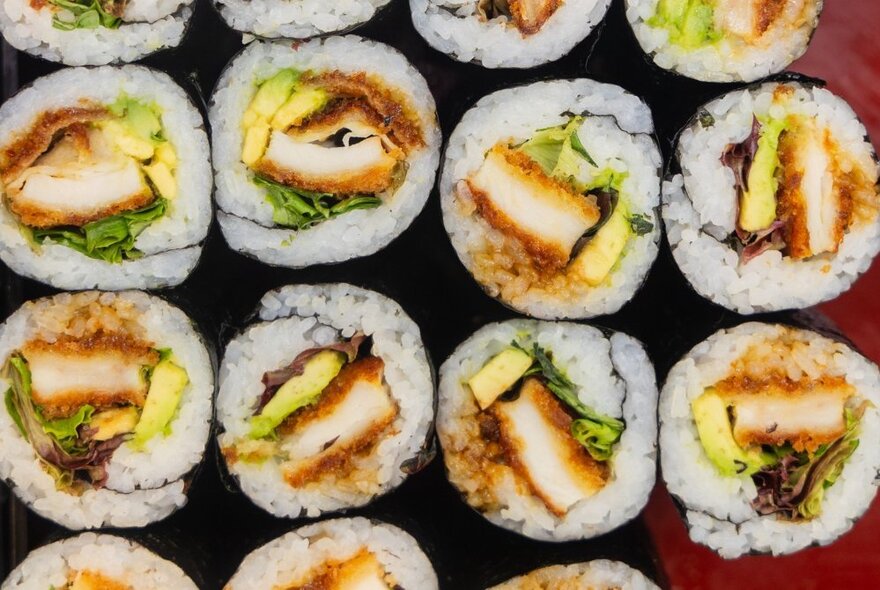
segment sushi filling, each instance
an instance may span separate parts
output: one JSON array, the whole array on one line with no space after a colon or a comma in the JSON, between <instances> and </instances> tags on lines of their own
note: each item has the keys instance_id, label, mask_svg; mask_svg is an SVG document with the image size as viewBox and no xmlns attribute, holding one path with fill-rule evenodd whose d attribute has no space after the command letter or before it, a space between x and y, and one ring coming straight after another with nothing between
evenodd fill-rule
<instances>
[{"instance_id":1,"label":"sushi filling","mask_svg":"<svg viewBox=\"0 0 880 590\"><path fill-rule=\"evenodd\" d=\"M538 33L544 25L562 5L564 0L477 0L475 10L475 14L483 20L490 21L497 19L516 28L525 37Z\"/></svg>"},{"instance_id":2,"label":"sushi filling","mask_svg":"<svg viewBox=\"0 0 880 590\"><path fill-rule=\"evenodd\" d=\"M52 27L62 31L70 31L78 29L94 29L99 28L116 29L124 24L132 22L153 22L169 15L180 5L176 3L171 10L166 9L157 11L155 6L150 8L143 7L140 2L132 2L128 0L29 0L29 7L37 12L46 11L52 15Z\"/></svg>"},{"instance_id":3,"label":"sushi filling","mask_svg":"<svg viewBox=\"0 0 880 590\"><path fill-rule=\"evenodd\" d=\"M362 548L348 559L328 561L320 565L307 574L306 578L291 585L279 587L279 590L404 590L397 583L393 575L386 571L375 555L366 548Z\"/></svg>"},{"instance_id":4,"label":"sushi filling","mask_svg":"<svg viewBox=\"0 0 880 590\"><path fill-rule=\"evenodd\" d=\"M869 404L843 376L792 371L787 358L808 353L807 344L786 335L777 340L753 346L732 364L729 376L710 387L692 403L699 438L708 458L721 474L728 477L752 477L758 493L752 501L753 508L761 515L774 514L785 520L806 521L819 516L825 491L832 486L840 475L847 460L858 446L860 420Z\"/></svg>"},{"instance_id":5,"label":"sushi filling","mask_svg":"<svg viewBox=\"0 0 880 590\"><path fill-rule=\"evenodd\" d=\"M68 576L68 582L61 587L53 586L54 590L132 590L132 586L128 584L107 576L97 571L91 570L82 570L80 571L72 571Z\"/></svg>"},{"instance_id":6,"label":"sushi filling","mask_svg":"<svg viewBox=\"0 0 880 590\"><path fill-rule=\"evenodd\" d=\"M687 51L697 50L715 45L722 41L730 43L733 51L768 46L775 41L809 25L817 10L816 0L659 0L655 13L647 22L648 26L667 31L669 43Z\"/></svg>"},{"instance_id":7,"label":"sushi filling","mask_svg":"<svg viewBox=\"0 0 880 590\"><path fill-rule=\"evenodd\" d=\"M116 263L141 257L142 253L135 248L135 240L145 229L164 215L177 194L177 154L165 135L158 107L123 96L108 106L81 101L78 106L48 111L39 115L29 128L0 150L0 179L4 192L4 204L16 219L22 232L36 249L47 243L64 245L91 258Z\"/></svg>"},{"instance_id":8,"label":"sushi filling","mask_svg":"<svg viewBox=\"0 0 880 590\"><path fill-rule=\"evenodd\" d=\"M349 340L303 351L288 366L263 374L264 391L251 418L249 436L224 449L223 453L231 464L237 461L261 463L272 458L280 463L284 479L291 487L302 488L333 478L337 486L348 481L359 488L371 486L370 474L358 472L358 459L372 454L382 440L395 433L394 423L399 414L399 409L384 380L384 361L366 352L365 336L357 334Z\"/></svg>"},{"instance_id":9,"label":"sushi filling","mask_svg":"<svg viewBox=\"0 0 880 590\"><path fill-rule=\"evenodd\" d=\"M74 494L103 487L107 481L106 465L120 446L127 443L135 452L144 452L148 442L156 436L168 433L188 380L187 372L178 365L170 349L160 349L143 339L133 320L114 308L96 303L97 309L87 310L85 315L77 313L60 333L29 340L9 357L2 374L12 384L5 393L5 408L24 438L30 443L46 471L52 475L59 490Z\"/></svg>"},{"instance_id":10,"label":"sushi filling","mask_svg":"<svg viewBox=\"0 0 880 590\"><path fill-rule=\"evenodd\" d=\"M260 84L242 120L244 134L242 160L254 174L253 182L266 190L266 199L273 209L273 220L276 225L296 229L306 229L320 222L357 209L375 208L390 198L406 177L408 155L425 146L418 118L402 95L363 73L351 74L334 71L318 73L284 69Z\"/></svg>"},{"instance_id":11,"label":"sushi filling","mask_svg":"<svg viewBox=\"0 0 880 590\"><path fill-rule=\"evenodd\" d=\"M744 264L768 250L777 250L793 260L802 260L817 256L836 253L846 234L860 216L860 211L867 211L877 192L870 176L835 138L831 129L806 115L790 114L780 117L755 117L750 134L743 143L729 145L722 156L722 162L733 172L738 204L735 234L729 238ZM774 103L783 106L793 89L780 85L774 93Z\"/></svg>"},{"instance_id":12,"label":"sushi filling","mask_svg":"<svg viewBox=\"0 0 880 590\"><path fill-rule=\"evenodd\" d=\"M542 130L525 142L503 141L488 150L481 167L457 185L455 198L464 215L477 215L486 223L491 236L484 249L475 253L478 282L496 287L503 298L510 300L533 288L558 294L603 284L624 254L629 239L653 232L652 215L634 212L623 191L623 184L628 175L624 164L616 159L597 163L583 146L578 134L591 128L590 117L575 116L565 125Z\"/></svg>"},{"instance_id":13,"label":"sushi filling","mask_svg":"<svg viewBox=\"0 0 880 590\"><path fill-rule=\"evenodd\" d=\"M479 409L475 416L473 441L463 452L448 456L449 461L461 461L468 472L481 484L469 492L469 503L482 510L497 508L493 490L506 472L513 472L518 487L542 502L551 513L560 519L578 502L599 492L610 477L610 460L625 428L622 420L598 414L579 400L576 387L553 362L551 354L536 344L528 350L515 342L490 360L466 382Z\"/></svg>"}]
</instances>

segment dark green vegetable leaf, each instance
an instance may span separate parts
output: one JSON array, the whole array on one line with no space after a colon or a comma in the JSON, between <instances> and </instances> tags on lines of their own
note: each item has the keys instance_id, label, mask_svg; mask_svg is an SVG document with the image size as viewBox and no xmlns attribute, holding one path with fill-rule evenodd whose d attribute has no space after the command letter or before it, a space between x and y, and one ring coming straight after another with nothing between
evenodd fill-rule
<instances>
[{"instance_id":1,"label":"dark green vegetable leaf","mask_svg":"<svg viewBox=\"0 0 880 590\"><path fill-rule=\"evenodd\" d=\"M643 214L632 214L628 219L633 232L639 236L650 234L654 230L654 225L649 215Z\"/></svg>"},{"instance_id":2,"label":"dark green vegetable leaf","mask_svg":"<svg viewBox=\"0 0 880 590\"><path fill-rule=\"evenodd\" d=\"M366 209L378 207L383 202L376 196L356 195L341 199L335 195L302 190L283 185L261 176L255 176L253 181L257 186L266 189L266 200L273 206L273 222L280 226L299 230L303 230L323 221L357 209Z\"/></svg>"},{"instance_id":3,"label":"dark green vegetable leaf","mask_svg":"<svg viewBox=\"0 0 880 590\"><path fill-rule=\"evenodd\" d=\"M41 244L48 240L64 245L89 257L113 263L120 263L124 260L133 260L141 257L142 253L134 248L135 238L153 222L164 215L167 207L167 200L158 197L153 203L139 210L120 214L86 224L80 228L68 227L41 229L33 229L32 233L36 243Z\"/></svg>"},{"instance_id":4,"label":"dark green vegetable leaf","mask_svg":"<svg viewBox=\"0 0 880 590\"><path fill-rule=\"evenodd\" d=\"M574 150L588 161L592 166L597 167L596 163L587 151L583 145L577 133L573 132L569 137L570 139L571 145Z\"/></svg>"},{"instance_id":5,"label":"dark green vegetable leaf","mask_svg":"<svg viewBox=\"0 0 880 590\"><path fill-rule=\"evenodd\" d=\"M512 342L513 346L528 353L537 362L524 375L541 374L547 382L548 389L581 417L573 421L571 427L572 436L598 461L607 461L612 455L612 447L619 441L626 424L621 420L599 414L581 402L577 395L577 386L569 380L565 374L555 366L547 352L535 342L530 352L516 342Z\"/></svg>"}]
</instances>

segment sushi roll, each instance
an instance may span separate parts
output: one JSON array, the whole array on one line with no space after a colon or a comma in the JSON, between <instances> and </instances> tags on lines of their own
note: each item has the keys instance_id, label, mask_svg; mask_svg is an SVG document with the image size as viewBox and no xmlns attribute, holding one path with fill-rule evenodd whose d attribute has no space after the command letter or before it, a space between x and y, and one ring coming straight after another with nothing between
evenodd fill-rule
<instances>
[{"instance_id":1,"label":"sushi roll","mask_svg":"<svg viewBox=\"0 0 880 590\"><path fill-rule=\"evenodd\" d=\"M232 29L266 38L281 37L301 39L349 30L368 21L391 0L349 0L329 2L325 0L299 0L295 2L280 0L213 0L222 17Z\"/></svg>"},{"instance_id":2,"label":"sushi roll","mask_svg":"<svg viewBox=\"0 0 880 590\"><path fill-rule=\"evenodd\" d=\"M749 82L781 71L805 53L818 23L824 1L819 0L626 0L626 16L642 48L653 60L657 66L694 79L711 82Z\"/></svg>"},{"instance_id":3,"label":"sushi roll","mask_svg":"<svg viewBox=\"0 0 880 590\"><path fill-rule=\"evenodd\" d=\"M564 541L586 539L609 532L634 518L644 507L655 480L657 391L653 367L640 343L627 335L576 324L514 320L485 326L458 347L441 368L437 428L449 480L461 492L465 501L493 524L542 541Z\"/></svg>"},{"instance_id":4,"label":"sushi roll","mask_svg":"<svg viewBox=\"0 0 880 590\"><path fill-rule=\"evenodd\" d=\"M488 68L530 68L559 59L567 54L595 28L606 14L612 0L409 0L414 26L432 47L461 62L476 62Z\"/></svg>"},{"instance_id":5,"label":"sushi roll","mask_svg":"<svg viewBox=\"0 0 880 590\"><path fill-rule=\"evenodd\" d=\"M218 83L210 107L219 222L230 248L273 265L296 267L335 262L372 254L388 244L408 227L422 209L433 186L441 140L433 98L424 79L402 54L383 44L352 36L313 40L292 48L289 44L253 42L232 61Z\"/></svg>"},{"instance_id":6,"label":"sushi roll","mask_svg":"<svg viewBox=\"0 0 880 590\"><path fill-rule=\"evenodd\" d=\"M643 590L659 590L658 586L640 572L623 563L609 560L596 560L588 562L565 565L557 565L541 568L493 587L488 590L565 590L588 589Z\"/></svg>"},{"instance_id":7,"label":"sushi roll","mask_svg":"<svg viewBox=\"0 0 880 590\"><path fill-rule=\"evenodd\" d=\"M400 485L408 474L418 470L431 459L430 434L434 410L433 374L417 326L394 301L374 292L344 284L290 286L264 295L258 313L260 319L228 344L221 366L217 414L220 429L218 443L228 469L248 497L264 510L281 517L317 516L322 513L362 505Z\"/></svg>"},{"instance_id":8,"label":"sushi roll","mask_svg":"<svg viewBox=\"0 0 880 590\"><path fill-rule=\"evenodd\" d=\"M209 436L214 385L213 366L204 343L185 314L163 300L140 292L103 293L93 291L59 295L26 303L0 326L0 387L6 403L0 410L0 478L7 481L20 500L40 515L70 529L109 527L139 527L163 518L186 503L189 476L201 459Z\"/></svg>"},{"instance_id":9,"label":"sushi roll","mask_svg":"<svg viewBox=\"0 0 880 590\"><path fill-rule=\"evenodd\" d=\"M750 323L717 332L689 352L671 369L660 397L660 439L662 472L668 488L683 506L691 538L730 559L751 552L791 553L813 544L827 545L846 532L867 509L877 493L877 477L880 472L880 372L875 365L845 345L808 330L781 325Z\"/></svg>"},{"instance_id":10,"label":"sushi roll","mask_svg":"<svg viewBox=\"0 0 880 590\"><path fill-rule=\"evenodd\" d=\"M6 0L0 8L0 31L7 42L17 49L47 60L73 66L94 65L135 61L158 50L178 46L184 35L193 12L193 0L162 0L158 2L143 0Z\"/></svg>"},{"instance_id":11,"label":"sushi roll","mask_svg":"<svg viewBox=\"0 0 880 590\"><path fill-rule=\"evenodd\" d=\"M663 214L668 239L679 268L696 291L717 304L744 314L810 306L833 298L847 290L880 250L880 196L876 155L863 126L848 104L825 89L795 82L774 82L761 84L724 95L704 106L680 134L676 151L681 172L664 185Z\"/></svg>"},{"instance_id":12,"label":"sushi roll","mask_svg":"<svg viewBox=\"0 0 880 590\"><path fill-rule=\"evenodd\" d=\"M21 564L16 567L1 586L0 590L44 590L48 588L55 590L148 590L158 588L180 590L197 590L197 586L176 564L162 558L135 542L111 535L90 533L84 533L77 536L49 544L32 551Z\"/></svg>"},{"instance_id":13,"label":"sushi roll","mask_svg":"<svg viewBox=\"0 0 880 590\"><path fill-rule=\"evenodd\" d=\"M661 156L652 134L654 128L649 108L638 98L615 86L580 79L545 82L504 90L486 96L465 114L448 141L440 187L443 221L459 259L488 294L523 314L546 319L589 317L616 312L636 293L656 257L661 233L658 216Z\"/></svg>"},{"instance_id":14,"label":"sushi roll","mask_svg":"<svg viewBox=\"0 0 880 590\"><path fill-rule=\"evenodd\" d=\"M429 560L413 537L395 526L358 517L323 521L297 529L262 546L246 556L236 572L226 585L223 590L271 590L349 589L389 590L402 589L439 590L438 579Z\"/></svg>"},{"instance_id":15,"label":"sushi roll","mask_svg":"<svg viewBox=\"0 0 880 590\"><path fill-rule=\"evenodd\" d=\"M198 262L211 219L211 196L210 154L202 117L185 92L164 73L138 66L64 69L39 79L0 106L0 259L15 272L61 289L99 289L158 288L182 283Z\"/></svg>"}]
</instances>

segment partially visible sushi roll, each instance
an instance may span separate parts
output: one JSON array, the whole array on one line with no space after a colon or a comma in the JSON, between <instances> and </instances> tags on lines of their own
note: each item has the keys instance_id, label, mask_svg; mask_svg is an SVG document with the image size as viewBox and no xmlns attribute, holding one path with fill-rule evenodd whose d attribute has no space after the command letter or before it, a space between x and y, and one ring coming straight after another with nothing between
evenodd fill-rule
<instances>
[{"instance_id":1,"label":"partially visible sushi roll","mask_svg":"<svg viewBox=\"0 0 880 590\"><path fill-rule=\"evenodd\" d=\"M316 516L324 512L360 506L400 485L409 474L421 468L431 457L429 435L434 409L433 376L417 326L394 301L374 292L344 284L292 286L267 293L260 302L259 321L230 342L222 360L217 412L220 429L217 439L227 467L251 501L275 515L287 517Z\"/></svg>"},{"instance_id":2,"label":"partially visible sushi roll","mask_svg":"<svg viewBox=\"0 0 880 590\"><path fill-rule=\"evenodd\" d=\"M568 565L558 565L541 568L493 587L487 590L582 590L591 589L602 590L606 589L623 590L659 590L658 586L640 572L623 563L609 560L596 560Z\"/></svg>"},{"instance_id":3,"label":"partially visible sushi roll","mask_svg":"<svg viewBox=\"0 0 880 590\"><path fill-rule=\"evenodd\" d=\"M402 233L421 211L433 186L441 139L433 98L424 79L402 54L385 45L353 36L313 40L291 49L290 44L253 42L233 60L217 84L210 109L220 226L230 248L270 264L297 267L342 261L376 252Z\"/></svg>"},{"instance_id":4,"label":"partially visible sushi roll","mask_svg":"<svg viewBox=\"0 0 880 590\"><path fill-rule=\"evenodd\" d=\"M662 211L671 248L678 266L696 291L713 302L743 314L810 306L833 298L847 290L880 251L880 167L863 125L845 101L822 88L793 82L771 82L731 92L705 105L680 134L676 151L681 173L665 184Z\"/></svg>"},{"instance_id":5,"label":"partially visible sushi roll","mask_svg":"<svg viewBox=\"0 0 880 590\"><path fill-rule=\"evenodd\" d=\"M48 588L56 590L150 590L154 589L197 590L196 584L175 564L158 556L135 542L111 535L90 533L80 535L43 546L31 552L10 574L1 586L0 590L44 590Z\"/></svg>"},{"instance_id":6,"label":"partially visible sushi roll","mask_svg":"<svg viewBox=\"0 0 880 590\"><path fill-rule=\"evenodd\" d=\"M158 50L179 45L192 15L193 0L6 0L0 8L0 31L7 42L15 48L48 60L74 66L93 65L135 61Z\"/></svg>"},{"instance_id":7,"label":"partially visible sushi roll","mask_svg":"<svg viewBox=\"0 0 880 590\"><path fill-rule=\"evenodd\" d=\"M213 0L223 18L232 29L266 38L282 37L300 39L340 32L351 29L370 20L379 11L391 0L348 0L328 2L327 0L298 0L294 2L283 0Z\"/></svg>"},{"instance_id":8,"label":"partially visible sushi roll","mask_svg":"<svg viewBox=\"0 0 880 590\"><path fill-rule=\"evenodd\" d=\"M40 515L70 529L143 526L164 518L186 503L190 474L201 461L210 431L214 385L213 367L205 344L183 312L160 299L140 292L104 293L94 291L59 295L26 303L0 326L0 389L6 402L0 410L0 478L7 481L19 499Z\"/></svg>"},{"instance_id":9,"label":"partially visible sushi roll","mask_svg":"<svg viewBox=\"0 0 880 590\"><path fill-rule=\"evenodd\" d=\"M504 90L486 96L465 114L448 141L440 187L444 224L460 260L488 294L520 312L542 319L583 318L615 312L631 299L644 280L657 254L661 232L659 218L661 154L652 135L654 129L650 110L644 102L616 86L581 80L543 82Z\"/></svg>"},{"instance_id":10,"label":"partially visible sushi roll","mask_svg":"<svg viewBox=\"0 0 880 590\"><path fill-rule=\"evenodd\" d=\"M437 428L449 480L462 494L466 502L494 524L532 538L547 541L566 541L590 538L611 531L635 517L643 509L655 481L657 389L653 367L641 344L630 336L576 324L515 320L486 326L462 343L441 368Z\"/></svg>"},{"instance_id":11,"label":"partially visible sushi roll","mask_svg":"<svg viewBox=\"0 0 880 590\"><path fill-rule=\"evenodd\" d=\"M404 589L437 590L439 586L437 577L429 560L413 537L395 526L362 518L349 518L324 521L299 528L257 549L246 556L236 572L226 585L223 590L269 590L342 589L387 590Z\"/></svg>"},{"instance_id":12,"label":"partially visible sushi roll","mask_svg":"<svg viewBox=\"0 0 880 590\"><path fill-rule=\"evenodd\" d=\"M65 69L36 80L0 107L0 257L16 273L65 289L114 289L166 287L182 283L198 262L211 219L211 192L210 155L203 119L184 91L166 74L140 66Z\"/></svg>"},{"instance_id":13,"label":"partially visible sushi roll","mask_svg":"<svg viewBox=\"0 0 880 590\"><path fill-rule=\"evenodd\" d=\"M787 554L814 544L828 545L849 530L867 509L876 495L880 460L880 372L876 366L844 344L806 330L780 325L749 323L717 332L686 354L671 370L660 396L660 439L662 470L668 489L683 505L691 538L730 559L752 552Z\"/></svg>"},{"instance_id":14,"label":"partially visible sushi roll","mask_svg":"<svg viewBox=\"0 0 880 590\"><path fill-rule=\"evenodd\" d=\"M626 15L642 48L658 66L697 80L716 82L752 81L781 71L805 53L818 23L824 2L817 0L626 0Z\"/></svg>"},{"instance_id":15,"label":"partially visible sushi roll","mask_svg":"<svg viewBox=\"0 0 880 590\"><path fill-rule=\"evenodd\" d=\"M604 17L610 4L610 0L409 0L414 26L431 46L461 62L475 61L488 68L512 67L517 68L529 68L559 59L570 52L574 46L588 36Z\"/></svg>"}]
</instances>

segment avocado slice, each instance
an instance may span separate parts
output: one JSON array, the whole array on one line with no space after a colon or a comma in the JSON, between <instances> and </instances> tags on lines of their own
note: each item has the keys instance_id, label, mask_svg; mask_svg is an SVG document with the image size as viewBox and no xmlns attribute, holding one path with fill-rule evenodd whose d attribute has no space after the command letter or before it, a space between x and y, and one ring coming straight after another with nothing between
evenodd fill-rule
<instances>
[{"instance_id":1,"label":"avocado slice","mask_svg":"<svg viewBox=\"0 0 880 590\"><path fill-rule=\"evenodd\" d=\"M689 49L695 49L714 42L722 36L714 29L714 9L712 3L705 0L660 0L655 15L646 21L650 26L665 29L669 32L670 43Z\"/></svg>"},{"instance_id":2,"label":"avocado slice","mask_svg":"<svg viewBox=\"0 0 880 590\"><path fill-rule=\"evenodd\" d=\"M762 125L756 153L748 174L748 190L743 193L740 203L739 224L742 229L749 232L755 232L768 228L776 219L778 181L776 177L776 171L780 164L778 153L779 137L786 127L786 119L767 119L761 121Z\"/></svg>"},{"instance_id":3,"label":"avocado slice","mask_svg":"<svg viewBox=\"0 0 880 590\"><path fill-rule=\"evenodd\" d=\"M153 140L161 132L162 128L161 122L159 116L149 107L137 101L131 100L126 103L126 112L124 120L125 124L132 130L133 134L145 140Z\"/></svg>"},{"instance_id":4,"label":"avocado slice","mask_svg":"<svg viewBox=\"0 0 880 590\"><path fill-rule=\"evenodd\" d=\"M131 443L135 448L142 448L152 438L160 432L166 431L176 411L185 388L189 382L188 376L185 369L177 365L170 359L160 361L153 369L150 380L150 384L145 403L140 419L134 429L134 437Z\"/></svg>"},{"instance_id":5,"label":"avocado slice","mask_svg":"<svg viewBox=\"0 0 880 590\"><path fill-rule=\"evenodd\" d=\"M251 427L249 436L254 439L263 438L272 434L277 426L289 415L301 408L317 401L323 391L340 371L347 360L347 356L341 352L330 350L324 350L311 357L305 364L302 374L293 377L281 386L272 398L263 408L259 414L251 418L250 423Z\"/></svg>"},{"instance_id":6,"label":"avocado slice","mask_svg":"<svg viewBox=\"0 0 880 590\"><path fill-rule=\"evenodd\" d=\"M248 110L264 120L269 120L289 98L301 74L297 71L292 69L283 69L261 84L250 104Z\"/></svg>"},{"instance_id":7,"label":"avocado slice","mask_svg":"<svg viewBox=\"0 0 880 590\"><path fill-rule=\"evenodd\" d=\"M126 124L121 120L111 120L102 124L101 127L109 140L124 154L132 157L138 160L147 160L153 157L155 149L154 143L150 140L143 138L134 132L130 126Z\"/></svg>"},{"instance_id":8,"label":"avocado slice","mask_svg":"<svg viewBox=\"0 0 880 590\"><path fill-rule=\"evenodd\" d=\"M474 375L467 382L481 409L485 410L500 396L513 386L535 362L529 354L518 348L510 347L493 357Z\"/></svg>"},{"instance_id":9,"label":"avocado slice","mask_svg":"<svg viewBox=\"0 0 880 590\"><path fill-rule=\"evenodd\" d=\"M156 161L163 162L169 169L173 170L177 165L178 160L175 149L167 140L158 144L155 149L154 160Z\"/></svg>"},{"instance_id":10,"label":"avocado slice","mask_svg":"<svg viewBox=\"0 0 880 590\"><path fill-rule=\"evenodd\" d=\"M773 459L759 449L743 450L735 441L726 401L712 388L708 388L703 394L692 402L692 409L700 440L707 456L723 476L750 475L760 470L763 466L772 464Z\"/></svg>"},{"instance_id":11,"label":"avocado slice","mask_svg":"<svg viewBox=\"0 0 880 590\"><path fill-rule=\"evenodd\" d=\"M328 103L329 96L325 91L319 88L300 88L293 92L288 100L275 113L271 121L272 129L283 130L299 123L311 114L320 110Z\"/></svg>"},{"instance_id":12,"label":"avocado slice","mask_svg":"<svg viewBox=\"0 0 880 590\"><path fill-rule=\"evenodd\" d=\"M177 183L171 171L165 163L160 161L157 161L152 164L143 167L144 171L163 198L172 199L177 196Z\"/></svg>"},{"instance_id":13,"label":"avocado slice","mask_svg":"<svg viewBox=\"0 0 880 590\"><path fill-rule=\"evenodd\" d=\"M619 201L610 216L604 224L583 248L573 262L574 268L589 285L595 287L604 281L620 257L626 245L633 233L629 218L629 212L623 201Z\"/></svg>"},{"instance_id":14,"label":"avocado slice","mask_svg":"<svg viewBox=\"0 0 880 590\"><path fill-rule=\"evenodd\" d=\"M269 125L263 121L248 128L245 134L244 142L242 150L242 162L249 166L253 166L262 156L265 152L267 147L271 130Z\"/></svg>"},{"instance_id":15,"label":"avocado slice","mask_svg":"<svg viewBox=\"0 0 880 590\"><path fill-rule=\"evenodd\" d=\"M88 426L92 432L91 439L99 441L105 441L125 433L132 432L135 428L139 420L139 416L137 408L133 406L127 406L120 408L113 408L94 414Z\"/></svg>"}]
</instances>

